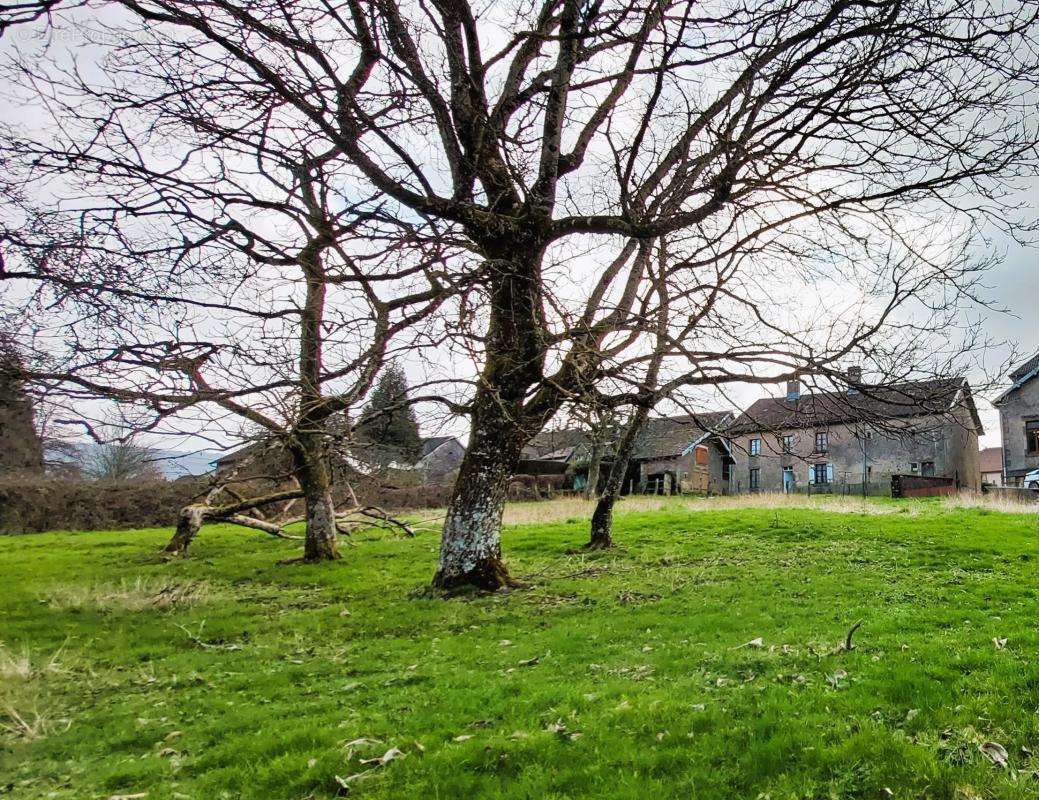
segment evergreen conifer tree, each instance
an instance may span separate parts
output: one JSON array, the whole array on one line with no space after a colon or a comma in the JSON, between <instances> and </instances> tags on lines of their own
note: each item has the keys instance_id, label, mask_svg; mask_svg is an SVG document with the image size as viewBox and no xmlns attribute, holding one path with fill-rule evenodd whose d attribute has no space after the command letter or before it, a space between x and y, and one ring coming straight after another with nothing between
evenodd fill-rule
<instances>
[{"instance_id":1,"label":"evergreen conifer tree","mask_svg":"<svg viewBox=\"0 0 1039 800\"><path fill-rule=\"evenodd\" d=\"M384 456L408 462L416 460L421 453L421 438L414 410L407 402L409 389L404 371L397 364L389 364L383 372L363 412L359 433L379 449Z\"/></svg>"}]
</instances>

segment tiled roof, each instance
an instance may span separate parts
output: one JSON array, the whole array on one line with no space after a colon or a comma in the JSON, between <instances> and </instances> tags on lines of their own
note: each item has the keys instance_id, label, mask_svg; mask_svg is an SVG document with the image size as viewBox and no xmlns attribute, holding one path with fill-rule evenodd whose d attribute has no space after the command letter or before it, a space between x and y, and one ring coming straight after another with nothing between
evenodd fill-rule
<instances>
[{"instance_id":1,"label":"tiled roof","mask_svg":"<svg viewBox=\"0 0 1039 800\"><path fill-rule=\"evenodd\" d=\"M820 392L801 395L796 401L785 398L764 398L751 405L727 431L731 434L748 433L762 430L795 429L850 422L878 422L886 420L938 414L950 411L957 400L971 412L978 433L983 432L966 380L960 377L911 382L881 387L864 386L857 392Z\"/></svg>"},{"instance_id":2,"label":"tiled roof","mask_svg":"<svg viewBox=\"0 0 1039 800\"><path fill-rule=\"evenodd\" d=\"M1015 391L1035 377L1035 373L1039 373L1039 351L1031 357L1020 364L1009 373L1008 378L1014 383L991 402L998 407L1003 404Z\"/></svg>"},{"instance_id":3,"label":"tiled roof","mask_svg":"<svg viewBox=\"0 0 1039 800\"><path fill-rule=\"evenodd\" d=\"M1035 354L1011 371L1009 375L1010 379L1016 382L1035 369L1039 368L1039 352L1036 352Z\"/></svg>"},{"instance_id":4,"label":"tiled roof","mask_svg":"<svg viewBox=\"0 0 1039 800\"><path fill-rule=\"evenodd\" d=\"M634 459L653 459L679 455L694 441L709 430L717 431L724 427L733 417L731 412L723 411L671 417L651 418L637 444L633 455Z\"/></svg>"},{"instance_id":5,"label":"tiled roof","mask_svg":"<svg viewBox=\"0 0 1039 800\"><path fill-rule=\"evenodd\" d=\"M586 431L579 429L556 429L542 431L534 436L524 448L522 458L527 459L541 459L548 455L565 448L571 448L589 442L589 436Z\"/></svg>"},{"instance_id":6,"label":"tiled roof","mask_svg":"<svg viewBox=\"0 0 1039 800\"><path fill-rule=\"evenodd\" d=\"M422 458L445 443L450 441L456 437L448 436L440 436L438 437L431 437L422 439L421 456Z\"/></svg>"},{"instance_id":7,"label":"tiled roof","mask_svg":"<svg viewBox=\"0 0 1039 800\"><path fill-rule=\"evenodd\" d=\"M680 455L689 444L709 430L720 431L734 418L732 412L722 411L679 416L650 418L637 444L632 457L636 459L649 459ZM523 450L523 459L553 459L564 460L569 457L574 449L583 445L590 449L591 437L587 431L580 429L557 429L544 431L536 435ZM609 459L624 430L619 425L607 435L604 456Z\"/></svg>"},{"instance_id":8,"label":"tiled roof","mask_svg":"<svg viewBox=\"0 0 1039 800\"><path fill-rule=\"evenodd\" d=\"M984 473L1001 472L1003 467L1003 455L1001 447L984 448L980 452L980 471Z\"/></svg>"}]
</instances>

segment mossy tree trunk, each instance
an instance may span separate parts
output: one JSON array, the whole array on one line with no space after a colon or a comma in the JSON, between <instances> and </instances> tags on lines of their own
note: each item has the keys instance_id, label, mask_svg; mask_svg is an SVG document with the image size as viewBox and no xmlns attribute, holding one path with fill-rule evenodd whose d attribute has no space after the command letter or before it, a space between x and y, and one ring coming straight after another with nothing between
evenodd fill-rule
<instances>
[{"instance_id":1,"label":"mossy tree trunk","mask_svg":"<svg viewBox=\"0 0 1039 800\"><path fill-rule=\"evenodd\" d=\"M492 591L517 585L502 560L500 537L500 528L509 482L515 470L521 449L526 439L521 431L510 425L492 408L490 421L474 414L473 431L469 446L461 464L443 528L438 570L433 581L435 587L450 590L466 586Z\"/></svg>"},{"instance_id":2,"label":"mossy tree trunk","mask_svg":"<svg viewBox=\"0 0 1039 800\"><path fill-rule=\"evenodd\" d=\"M306 524L303 561L314 562L334 560L340 557L337 542L337 533L334 504L332 494L332 480L324 445L321 439L323 431L301 435L302 445L297 455L297 479L303 492Z\"/></svg>"}]
</instances>

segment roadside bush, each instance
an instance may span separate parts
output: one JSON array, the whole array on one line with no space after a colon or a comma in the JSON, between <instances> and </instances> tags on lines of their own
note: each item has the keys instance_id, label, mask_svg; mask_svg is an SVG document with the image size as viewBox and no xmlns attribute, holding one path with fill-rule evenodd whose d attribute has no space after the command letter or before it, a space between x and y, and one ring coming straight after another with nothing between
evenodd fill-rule
<instances>
[{"instance_id":1,"label":"roadside bush","mask_svg":"<svg viewBox=\"0 0 1039 800\"><path fill-rule=\"evenodd\" d=\"M171 526L175 524L180 509L200 495L208 487L206 478L185 478L170 482L106 483L38 478L0 479L0 534L16 534L56 530L89 530Z\"/></svg>"}]
</instances>

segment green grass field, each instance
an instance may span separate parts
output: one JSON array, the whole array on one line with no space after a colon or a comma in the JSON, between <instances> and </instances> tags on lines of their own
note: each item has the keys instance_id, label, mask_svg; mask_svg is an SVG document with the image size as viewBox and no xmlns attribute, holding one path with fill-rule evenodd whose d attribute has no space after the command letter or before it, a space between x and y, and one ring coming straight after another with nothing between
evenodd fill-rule
<instances>
[{"instance_id":1,"label":"green grass field","mask_svg":"<svg viewBox=\"0 0 1039 800\"><path fill-rule=\"evenodd\" d=\"M587 536L581 520L509 527L504 536L508 564L532 586L508 595L442 600L423 592L435 568L436 535L401 540L379 533L356 535L339 564L279 567L276 562L295 553L295 544L233 529L204 529L189 560L165 563L155 556L167 530L0 537L0 796L15 798L332 798L785 798L1033 798L1039 796L1039 515L886 503L865 514L782 508L691 511L683 505L619 516L616 551L586 556L565 553ZM850 627L861 619L852 651L839 650Z\"/></svg>"}]
</instances>

